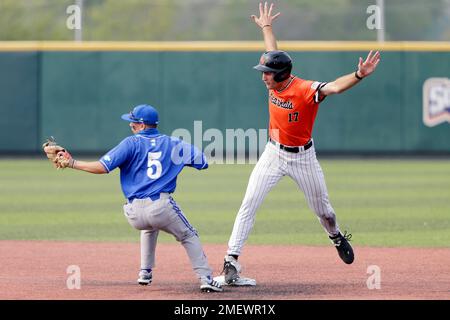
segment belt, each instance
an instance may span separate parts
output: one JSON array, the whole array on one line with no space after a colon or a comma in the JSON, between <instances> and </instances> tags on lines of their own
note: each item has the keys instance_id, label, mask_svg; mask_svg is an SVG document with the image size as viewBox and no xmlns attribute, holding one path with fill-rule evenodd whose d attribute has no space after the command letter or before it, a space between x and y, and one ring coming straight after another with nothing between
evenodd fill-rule
<instances>
[{"instance_id":1,"label":"belt","mask_svg":"<svg viewBox=\"0 0 450 320\"><path fill-rule=\"evenodd\" d=\"M154 194L156 195L152 195L147 198L149 198L153 201L159 200L160 198L160 194ZM134 199L138 199L135 197L131 197L133 198L128 198L128 202L131 203L132 203Z\"/></svg>"},{"instance_id":2,"label":"belt","mask_svg":"<svg viewBox=\"0 0 450 320\"><path fill-rule=\"evenodd\" d=\"M301 151L305 151L309 149L313 144L313 141L311 140L306 144L304 146L296 147L289 147L279 143L270 138L269 137L269 141L276 146L280 147L279 148L288 152L295 153L297 153Z\"/></svg>"}]
</instances>

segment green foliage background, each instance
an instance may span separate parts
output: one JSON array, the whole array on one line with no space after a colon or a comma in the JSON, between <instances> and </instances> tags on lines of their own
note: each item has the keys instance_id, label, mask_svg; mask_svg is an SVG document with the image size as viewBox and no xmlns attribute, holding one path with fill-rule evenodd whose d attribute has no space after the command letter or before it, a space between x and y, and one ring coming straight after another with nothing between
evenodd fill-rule
<instances>
[{"instance_id":1,"label":"green foliage background","mask_svg":"<svg viewBox=\"0 0 450 320\"><path fill-rule=\"evenodd\" d=\"M155 41L206 40L260 40L260 33L250 18L250 14L258 14L258 0L84 0L83 11L83 40ZM376 4L375 0L282 0L274 1L277 10L283 13L274 26L277 36L282 40L376 40L376 30L369 30L366 26L368 6ZM0 0L0 40L73 40L73 31L66 28L67 7L75 3L75 0ZM450 2L446 0L385 0L386 22L386 40L450 40Z\"/></svg>"}]
</instances>

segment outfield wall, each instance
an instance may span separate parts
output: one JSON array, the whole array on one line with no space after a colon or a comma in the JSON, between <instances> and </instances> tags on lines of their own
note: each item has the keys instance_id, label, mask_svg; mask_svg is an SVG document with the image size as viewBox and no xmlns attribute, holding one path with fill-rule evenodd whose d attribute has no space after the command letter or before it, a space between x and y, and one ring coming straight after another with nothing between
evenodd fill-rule
<instances>
[{"instance_id":1,"label":"outfield wall","mask_svg":"<svg viewBox=\"0 0 450 320\"><path fill-rule=\"evenodd\" d=\"M135 104L152 103L160 112L160 130L168 135L178 128L187 128L197 141L202 141L201 137L194 137L193 121L202 120L202 131L215 127L225 133L225 129L266 129L268 121L267 94L259 73L251 69L260 60L261 42L235 43L0 43L0 152L37 152L45 137L52 135L73 151L101 152L115 146L122 138L130 133L126 123L120 120L120 115L130 111ZM433 127L425 126L422 119L422 87L427 78L450 78L450 43L396 43L348 42L344 43L286 42L279 46L290 53L294 61L293 73L303 78L330 82L341 75L354 71L359 57L364 56L370 48L382 50L382 60L374 74L349 91L326 99L321 105L313 134L319 151L344 152L450 152L450 124L446 122Z\"/></svg>"}]
</instances>

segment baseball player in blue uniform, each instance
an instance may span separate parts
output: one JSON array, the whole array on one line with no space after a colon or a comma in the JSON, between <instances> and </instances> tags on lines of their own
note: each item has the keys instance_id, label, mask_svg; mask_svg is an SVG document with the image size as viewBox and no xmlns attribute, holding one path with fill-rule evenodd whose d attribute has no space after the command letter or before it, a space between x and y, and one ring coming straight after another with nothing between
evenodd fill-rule
<instances>
[{"instance_id":1,"label":"baseball player in blue uniform","mask_svg":"<svg viewBox=\"0 0 450 320\"><path fill-rule=\"evenodd\" d=\"M188 255L194 270L201 282L200 289L206 292L218 292L223 291L221 284L213 279L211 270L196 230L189 222L171 195L175 191L177 176L185 166L193 167L199 170L206 169L208 164L204 154L194 146L186 143L178 138L163 135L157 130L158 114L156 109L148 105L139 105L134 108L132 112L122 115L122 119L130 122L131 131L135 134L126 138L97 161L89 162L74 160L70 154L64 149L58 152L54 162L57 168L71 168L97 174L109 173L116 168L120 168L120 178L122 190L128 202L124 206L124 214L131 226L141 231L141 268L139 275L138 284L147 285L152 282L152 270L155 264L155 251L159 229L172 234L184 247Z\"/></svg>"}]
</instances>

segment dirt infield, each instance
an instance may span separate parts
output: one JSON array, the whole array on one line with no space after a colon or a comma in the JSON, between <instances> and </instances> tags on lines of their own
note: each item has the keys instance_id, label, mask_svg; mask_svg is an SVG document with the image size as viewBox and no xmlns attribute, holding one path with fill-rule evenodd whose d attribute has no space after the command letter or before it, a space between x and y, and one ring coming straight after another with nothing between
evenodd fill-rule
<instances>
[{"instance_id":1,"label":"dirt infield","mask_svg":"<svg viewBox=\"0 0 450 320\"><path fill-rule=\"evenodd\" d=\"M185 252L180 244L160 244L157 248L157 265L154 271L154 281L151 286L143 287L136 284L139 261L139 245L135 243L79 243L40 241L0 241L1 262L0 269L0 299L174 299L230 299L267 300L343 299L450 299L450 249L382 248L355 247L356 260L351 266L342 263L333 247L277 246L247 246L240 260L244 268L243 275L257 279L257 287L225 288L227 292L210 294L201 293ZM206 245L205 251L216 274L220 273L226 245ZM68 277L67 268L71 265L78 265L81 271L81 289L68 289L66 282ZM377 265L381 271L381 289L368 289L367 280L370 276L368 266Z\"/></svg>"}]
</instances>

